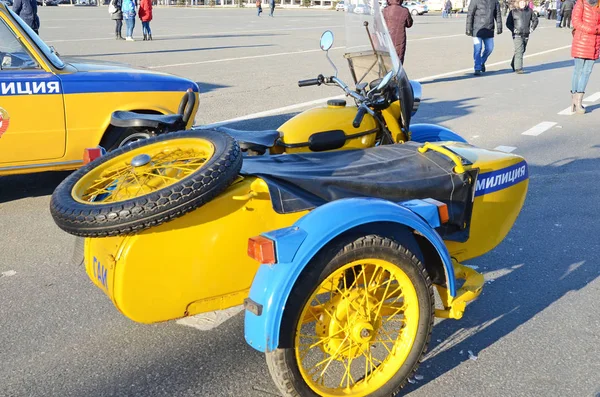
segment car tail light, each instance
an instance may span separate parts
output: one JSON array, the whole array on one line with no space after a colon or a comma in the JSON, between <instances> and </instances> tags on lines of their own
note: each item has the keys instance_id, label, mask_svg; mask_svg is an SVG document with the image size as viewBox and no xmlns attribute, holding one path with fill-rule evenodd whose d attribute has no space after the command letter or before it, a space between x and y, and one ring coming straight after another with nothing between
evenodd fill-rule
<instances>
[{"instance_id":1,"label":"car tail light","mask_svg":"<svg viewBox=\"0 0 600 397\"><path fill-rule=\"evenodd\" d=\"M83 158L84 165L86 165L105 154L105 150L101 147L98 147L94 148L88 148L84 149L84 153Z\"/></svg>"},{"instance_id":2,"label":"car tail light","mask_svg":"<svg viewBox=\"0 0 600 397\"><path fill-rule=\"evenodd\" d=\"M257 236L249 238L248 243L248 255L262 264L276 264L275 245L273 241L265 237L261 236Z\"/></svg>"},{"instance_id":3,"label":"car tail light","mask_svg":"<svg viewBox=\"0 0 600 397\"><path fill-rule=\"evenodd\" d=\"M439 215L440 223L443 224L447 223L449 220L449 213L448 208L446 204L437 200L429 198L422 200L424 201L437 206Z\"/></svg>"}]
</instances>

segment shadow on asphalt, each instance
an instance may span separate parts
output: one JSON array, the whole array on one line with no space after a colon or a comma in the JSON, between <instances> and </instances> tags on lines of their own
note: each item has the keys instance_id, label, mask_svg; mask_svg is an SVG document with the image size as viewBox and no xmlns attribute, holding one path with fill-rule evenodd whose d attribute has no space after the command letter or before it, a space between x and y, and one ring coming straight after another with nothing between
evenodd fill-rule
<instances>
[{"instance_id":1,"label":"shadow on asphalt","mask_svg":"<svg viewBox=\"0 0 600 397\"><path fill-rule=\"evenodd\" d=\"M599 197L600 187L591 187L589 182L594 179L589 173L600 173L600 158L592 159L566 159L557 164L542 167L530 166L530 185L525 205L516 224L499 248L469 263L478 265L482 272L497 271L503 274L490 283L486 283L481 296L468 307L462 320L445 320L435 326L428 353L418 372L424 379L408 386L402 392L409 393L450 371L469 360L469 349L476 356L486 354L485 350L523 325L568 294L582 289L600 276L600 243L595 232L590 233L594 228L595 203L591 199L586 205L574 207L560 201L568 190L573 197ZM532 240L532 232L535 243L526 243Z\"/></svg>"},{"instance_id":2,"label":"shadow on asphalt","mask_svg":"<svg viewBox=\"0 0 600 397\"><path fill-rule=\"evenodd\" d=\"M203 51L218 50L229 49L242 48L250 48L269 47L274 46L271 44L263 44L259 45L253 45L231 46L206 47L192 48L161 50L150 51L130 52L101 53L99 54L86 54L81 57L82 59L92 57L117 56L125 56L145 54L159 54L163 53L165 54L170 53L193 52Z\"/></svg>"},{"instance_id":3,"label":"shadow on asphalt","mask_svg":"<svg viewBox=\"0 0 600 397\"><path fill-rule=\"evenodd\" d=\"M411 121L411 124L420 123L425 123L436 124L444 122L448 120L454 119L465 116L473 112L476 105L469 104L469 102L478 100L478 97L471 97L457 100L447 101L432 101L432 98L426 98L422 99L419 109Z\"/></svg>"},{"instance_id":4,"label":"shadow on asphalt","mask_svg":"<svg viewBox=\"0 0 600 397\"><path fill-rule=\"evenodd\" d=\"M480 76L476 76L471 72L466 74L441 78L429 80L420 83L423 85L438 83L456 82L471 79L484 79L514 73L508 64L505 68L498 70L489 70ZM527 59L525 59L524 64L525 75L555 69L559 69L573 66L573 60L551 62L551 63L528 66L527 63ZM502 65L498 65L498 67L502 67Z\"/></svg>"},{"instance_id":5,"label":"shadow on asphalt","mask_svg":"<svg viewBox=\"0 0 600 397\"><path fill-rule=\"evenodd\" d=\"M196 35L160 37L155 38L154 36L152 41L175 41L195 39L210 39L233 38L237 38L260 37L262 38L274 36L287 36L290 34L276 33L270 33L266 34L229 34L207 35Z\"/></svg>"},{"instance_id":6,"label":"shadow on asphalt","mask_svg":"<svg viewBox=\"0 0 600 397\"><path fill-rule=\"evenodd\" d=\"M71 172L60 171L62 172L49 172L29 174L4 176L0 177L0 203L32 197L37 197L51 195L54 190Z\"/></svg>"},{"instance_id":7,"label":"shadow on asphalt","mask_svg":"<svg viewBox=\"0 0 600 397\"><path fill-rule=\"evenodd\" d=\"M199 87L199 91L200 95L213 91L215 91L224 88L231 87L228 85L224 85L211 83L203 82L195 82L197 83Z\"/></svg>"}]
</instances>

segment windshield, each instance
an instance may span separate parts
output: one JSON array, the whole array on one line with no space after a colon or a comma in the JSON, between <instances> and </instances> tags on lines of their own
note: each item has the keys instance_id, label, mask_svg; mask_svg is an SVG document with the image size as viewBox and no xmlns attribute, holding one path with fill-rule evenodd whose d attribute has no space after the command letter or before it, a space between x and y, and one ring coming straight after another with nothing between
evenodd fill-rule
<instances>
[{"instance_id":1,"label":"windshield","mask_svg":"<svg viewBox=\"0 0 600 397\"><path fill-rule=\"evenodd\" d=\"M368 82L381 78L392 69L397 77L401 71L402 67L383 17L382 11L378 0L348 0L346 4L345 17L346 39L346 46L345 57L348 61L351 73L355 83Z\"/></svg>"},{"instance_id":2,"label":"windshield","mask_svg":"<svg viewBox=\"0 0 600 397\"><path fill-rule=\"evenodd\" d=\"M36 45L39 49L53 65L57 68L62 69L65 65L59 57L49 48L29 26L17 15L13 11L9 9L10 13L15 20L20 26L27 34Z\"/></svg>"}]
</instances>

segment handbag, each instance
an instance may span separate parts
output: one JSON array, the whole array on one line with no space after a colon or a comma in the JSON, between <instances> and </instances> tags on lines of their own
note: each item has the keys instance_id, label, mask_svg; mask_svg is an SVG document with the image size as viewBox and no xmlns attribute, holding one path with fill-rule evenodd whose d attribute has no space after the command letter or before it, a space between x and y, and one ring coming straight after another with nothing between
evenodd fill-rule
<instances>
[{"instance_id":1,"label":"handbag","mask_svg":"<svg viewBox=\"0 0 600 397\"><path fill-rule=\"evenodd\" d=\"M108 13L110 14L114 14L119 11L115 5L115 0L111 0L111 1L108 8Z\"/></svg>"}]
</instances>

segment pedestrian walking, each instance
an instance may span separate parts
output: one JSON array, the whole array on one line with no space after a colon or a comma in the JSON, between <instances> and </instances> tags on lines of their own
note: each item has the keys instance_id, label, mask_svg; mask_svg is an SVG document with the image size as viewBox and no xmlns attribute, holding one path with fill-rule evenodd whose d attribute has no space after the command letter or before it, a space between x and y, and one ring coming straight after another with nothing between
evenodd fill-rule
<instances>
[{"instance_id":1,"label":"pedestrian walking","mask_svg":"<svg viewBox=\"0 0 600 397\"><path fill-rule=\"evenodd\" d=\"M143 41L152 40L152 34L150 26L150 22L153 18L152 7L152 0L141 0L139 10L139 16L142 23L143 35Z\"/></svg>"},{"instance_id":2,"label":"pedestrian walking","mask_svg":"<svg viewBox=\"0 0 600 397\"><path fill-rule=\"evenodd\" d=\"M274 17L275 4L275 0L269 0L270 8L270 16L273 17Z\"/></svg>"},{"instance_id":3,"label":"pedestrian walking","mask_svg":"<svg viewBox=\"0 0 600 397\"><path fill-rule=\"evenodd\" d=\"M447 0L444 5L444 7L442 15L443 18L449 18L449 16L452 10L452 4L451 0Z\"/></svg>"},{"instance_id":4,"label":"pedestrian walking","mask_svg":"<svg viewBox=\"0 0 600 397\"><path fill-rule=\"evenodd\" d=\"M35 33L39 35L40 21L37 11L37 0L15 0L13 4L13 10Z\"/></svg>"},{"instance_id":5,"label":"pedestrian walking","mask_svg":"<svg viewBox=\"0 0 600 397\"><path fill-rule=\"evenodd\" d=\"M413 23L413 20L409 11L407 8L402 6L403 0L387 0L388 6L383 11L383 15L398 56L401 62L404 63L406 48L406 29L412 27Z\"/></svg>"},{"instance_id":6,"label":"pedestrian walking","mask_svg":"<svg viewBox=\"0 0 600 397\"><path fill-rule=\"evenodd\" d=\"M574 5L574 0L565 0L561 8L562 14L562 19L561 26L564 27L571 28L571 23L572 13Z\"/></svg>"},{"instance_id":7,"label":"pedestrian walking","mask_svg":"<svg viewBox=\"0 0 600 397\"><path fill-rule=\"evenodd\" d=\"M111 0L108 11L111 16L111 20L115 20L115 36L116 40L126 40L122 37L123 15L121 8L122 6L122 0Z\"/></svg>"},{"instance_id":8,"label":"pedestrian walking","mask_svg":"<svg viewBox=\"0 0 600 397\"><path fill-rule=\"evenodd\" d=\"M556 18L556 14L557 0L550 0L548 4L547 15L547 19L551 20Z\"/></svg>"},{"instance_id":9,"label":"pedestrian walking","mask_svg":"<svg viewBox=\"0 0 600 397\"><path fill-rule=\"evenodd\" d=\"M262 13L262 9L261 0L256 0L256 5L258 12L258 14L259 18L261 15L260 14Z\"/></svg>"},{"instance_id":10,"label":"pedestrian walking","mask_svg":"<svg viewBox=\"0 0 600 397\"><path fill-rule=\"evenodd\" d=\"M135 25L136 8L137 4L134 0L122 0L122 8L123 17L126 23L126 41L134 41L133 37L133 33Z\"/></svg>"},{"instance_id":11,"label":"pedestrian walking","mask_svg":"<svg viewBox=\"0 0 600 397\"><path fill-rule=\"evenodd\" d=\"M514 45L514 55L511 64L512 70L519 74L524 73L523 68L523 58L528 42L530 33L535 30L539 22L537 16L529 6L525 0L519 0L517 6L517 7L509 12L506 23L506 27L511 31Z\"/></svg>"},{"instance_id":12,"label":"pedestrian walking","mask_svg":"<svg viewBox=\"0 0 600 397\"><path fill-rule=\"evenodd\" d=\"M573 29L573 40L571 50L571 54L574 59L574 68L571 91L572 97L572 111L583 115L586 111L582 104L584 93L595 62L600 57L600 5L597 0L578 0L575 4L572 15Z\"/></svg>"},{"instance_id":13,"label":"pedestrian walking","mask_svg":"<svg viewBox=\"0 0 600 397\"><path fill-rule=\"evenodd\" d=\"M556 28L561 28L562 16L562 6L565 0L557 0L556 19Z\"/></svg>"},{"instance_id":14,"label":"pedestrian walking","mask_svg":"<svg viewBox=\"0 0 600 397\"><path fill-rule=\"evenodd\" d=\"M469 6L466 24L466 36L473 36L474 50L474 74L477 76L486 71L485 64L488 58L493 51L494 45L494 28L499 36L502 32L502 18L500 8L499 0L472 0Z\"/></svg>"}]
</instances>

